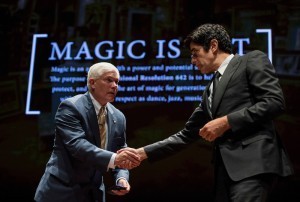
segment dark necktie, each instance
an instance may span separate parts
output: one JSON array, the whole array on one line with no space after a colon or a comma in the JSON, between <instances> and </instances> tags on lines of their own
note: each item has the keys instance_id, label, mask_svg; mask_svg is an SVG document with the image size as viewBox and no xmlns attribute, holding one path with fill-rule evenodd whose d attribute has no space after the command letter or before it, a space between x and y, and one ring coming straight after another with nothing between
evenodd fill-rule
<instances>
[{"instance_id":1,"label":"dark necktie","mask_svg":"<svg viewBox=\"0 0 300 202\"><path fill-rule=\"evenodd\" d=\"M213 90L212 99L213 99L215 92L219 82L219 77L220 79L221 74L217 71L214 76L213 83Z\"/></svg>"},{"instance_id":2,"label":"dark necktie","mask_svg":"<svg viewBox=\"0 0 300 202\"><path fill-rule=\"evenodd\" d=\"M211 98L211 108L212 110L214 106L213 105L213 101L217 86L218 86L220 76L222 75L217 71L214 75L213 82L213 88Z\"/></svg>"},{"instance_id":3,"label":"dark necktie","mask_svg":"<svg viewBox=\"0 0 300 202\"><path fill-rule=\"evenodd\" d=\"M105 107L101 107L99 111L98 117L98 121L100 133L100 138L101 144L100 142L100 146L103 150L105 148L106 138L106 125L105 127L106 120L105 111L106 113Z\"/></svg>"}]
</instances>

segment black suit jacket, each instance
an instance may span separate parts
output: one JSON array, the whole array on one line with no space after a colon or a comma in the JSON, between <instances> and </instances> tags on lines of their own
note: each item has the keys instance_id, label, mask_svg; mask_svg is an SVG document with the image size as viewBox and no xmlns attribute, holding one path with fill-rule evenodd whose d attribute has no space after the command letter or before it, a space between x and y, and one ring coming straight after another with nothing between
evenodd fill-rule
<instances>
[{"instance_id":1,"label":"black suit jacket","mask_svg":"<svg viewBox=\"0 0 300 202\"><path fill-rule=\"evenodd\" d=\"M215 93L213 102L214 110L210 112L207 95L209 84L203 94L202 103L195 110L185 125L184 129L164 140L148 145L144 147L150 161L154 161L165 157L175 153L187 147L189 143L193 142L200 138L199 133L199 129L204 126L207 122L215 118L227 115L231 129L227 131L222 137L216 139L214 143L214 150L219 149L221 155L228 173L232 180L237 181L255 175L263 173L275 173L282 176L292 175L293 171L285 150L276 132L274 124L272 119L283 112L285 104L282 91L275 73L274 68L265 54L260 51L253 51L243 56L235 55L228 65L219 83Z\"/></svg>"},{"instance_id":2,"label":"black suit jacket","mask_svg":"<svg viewBox=\"0 0 300 202\"><path fill-rule=\"evenodd\" d=\"M107 105L107 116L108 131L107 150L100 149L100 134L95 109L89 94L85 94L77 95L62 102L58 108L55 118L56 125L55 138L52 154L46 166L45 172L37 188L35 196L35 201L62 201L66 202L83 201L91 201L93 197L100 197L101 192L97 193L102 182L102 175L106 172L110 160L113 153L122 148L127 146L125 137L126 121L124 114L109 103ZM129 176L128 170L120 169L114 169L113 172L115 179L122 177L128 180Z\"/></svg>"}]
</instances>

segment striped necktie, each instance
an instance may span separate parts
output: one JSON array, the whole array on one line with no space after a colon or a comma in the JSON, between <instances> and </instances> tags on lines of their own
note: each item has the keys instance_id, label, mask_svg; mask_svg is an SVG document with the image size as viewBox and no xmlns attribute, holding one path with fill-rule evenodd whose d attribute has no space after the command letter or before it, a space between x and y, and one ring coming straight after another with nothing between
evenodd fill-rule
<instances>
[{"instance_id":1,"label":"striped necktie","mask_svg":"<svg viewBox=\"0 0 300 202\"><path fill-rule=\"evenodd\" d=\"M100 133L100 147L103 149L105 149L106 139L106 111L105 107L101 107L98 114L98 122Z\"/></svg>"}]
</instances>

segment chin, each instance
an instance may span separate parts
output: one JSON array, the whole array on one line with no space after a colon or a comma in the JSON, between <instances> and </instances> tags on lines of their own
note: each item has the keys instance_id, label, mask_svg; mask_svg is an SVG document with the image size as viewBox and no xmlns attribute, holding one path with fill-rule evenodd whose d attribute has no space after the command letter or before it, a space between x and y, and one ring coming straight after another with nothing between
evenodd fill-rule
<instances>
[{"instance_id":1,"label":"chin","mask_svg":"<svg viewBox=\"0 0 300 202\"><path fill-rule=\"evenodd\" d=\"M201 74L207 74L207 72L202 70L200 70Z\"/></svg>"},{"instance_id":2,"label":"chin","mask_svg":"<svg viewBox=\"0 0 300 202\"><path fill-rule=\"evenodd\" d=\"M107 99L110 101L108 102L113 102L115 99L115 97Z\"/></svg>"}]
</instances>

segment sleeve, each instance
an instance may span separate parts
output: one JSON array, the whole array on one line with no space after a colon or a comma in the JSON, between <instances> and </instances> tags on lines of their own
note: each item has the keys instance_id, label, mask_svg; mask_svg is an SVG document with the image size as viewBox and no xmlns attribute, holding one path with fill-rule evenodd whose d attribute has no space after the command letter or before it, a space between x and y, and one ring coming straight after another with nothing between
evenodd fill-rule
<instances>
[{"instance_id":1,"label":"sleeve","mask_svg":"<svg viewBox=\"0 0 300 202\"><path fill-rule=\"evenodd\" d=\"M243 108L235 112L228 114L228 120L231 127L232 131L237 131L248 127L252 127L264 121L272 119L284 111L285 105L282 89L281 88L274 68L267 56L267 55L260 51L254 51L244 56L246 60L246 71L247 75L248 85L251 90L253 104L251 106Z\"/></svg>"},{"instance_id":2,"label":"sleeve","mask_svg":"<svg viewBox=\"0 0 300 202\"><path fill-rule=\"evenodd\" d=\"M94 144L92 142L92 134L88 134L84 127L83 118L76 107L71 101L66 100L61 103L59 107L55 117L56 125L56 135L63 143L63 145L72 157L85 163L89 164L102 171L106 171L110 160L113 153L99 148Z\"/></svg>"},{"instance_id":3,"label":"sleeve","mask_svg":"<svg viewBox=\"0 0 300 202\"><path fill-rule=\"evenodd\" d=\"M186 148L189 144L194 142L199 139L200 139L199 132L200 128L207 122L203 115L203 111L200 104L200 106L196 108L185 125L185 127L180 131L173 135L172 135L165 139L148 145L144 147L144 149L147 155L150 162L159 160L172 155Z\"/></svg>"},{"instance_id":4,"label":"sleeve","mask_svg":"<svg viewBox=\"0 0 300 202\"><path fill-rule=\"evenodd\" d=\"M118 127L121 128L117 130L117 134L118 138L115 137L113 144L117 151L118 150L127 147L126 136L126 118L122 112L118 111L118 117L121 119L117 121L122 124ZM116 167L112 169L112 174L115 181L116 182L120 179L122 178L128 181L129 183L129 171L126 169L121 169L117 167Z\"/></svg>"}]
</instances>

